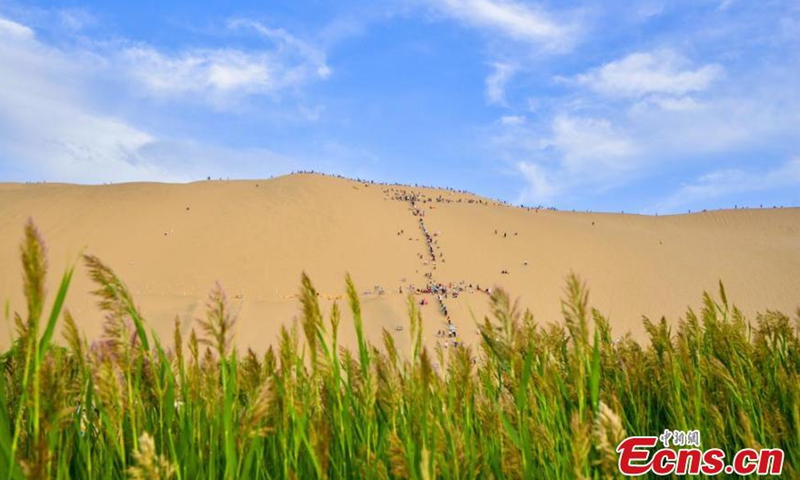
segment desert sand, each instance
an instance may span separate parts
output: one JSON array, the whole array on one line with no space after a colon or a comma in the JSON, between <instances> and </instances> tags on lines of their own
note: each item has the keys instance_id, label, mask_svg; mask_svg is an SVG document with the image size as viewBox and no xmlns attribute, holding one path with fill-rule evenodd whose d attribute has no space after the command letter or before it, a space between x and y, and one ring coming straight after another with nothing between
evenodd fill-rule
<instances>
[{"instance_id":1,"label":"desert sand","mask_svg":"<svg viewBox=\"0 0 800 480\"><path fill-rule=\"evenodd\" d=\"M422 289L429 282L464 287L458 298L443 299L460 338L468 344L476 339L475 321L488 312L488 294L475 290L502 286L541 322L559 322L565 277L573 271L589 284L591 305L609 317L614 334L644 338L641 316L676 322L689 308L700 308L702 291L716 293L721 279L731 300L748 316L771 308L793 315L800 304L800 209L731 210L669 216L580 213L516 208L473 195L445 190L374 184L314 174L296 174L268 180L205 181L188 184L138 183L90 186L58 184L0 184L0 300L13 311L24 312L19 249L26 218L33 217L47 244L50 269L48 285L51 301L63 270L72 263L79 263L66 304L90 340L101 336L103 314L98 310L85 267L78 260L81 252L97 255L126 282L149 325L168 345L176 316L187 335L202 315L206 295L218 280L239 316L235 334L238 347L262 350L274 343L280 327L299 315L300 275L305 270L313 281L325 310L337 301L346 313L345 274L350 272L362 297L365 327L370 340L379 342L384 328L395 335L400 349L408 346L407 295L412 285ZM421 294L425 344L436 345L436 332L448 325L434 294ZM0 326L0 347L7 347L14 328L4 317ZM353 345L352 322L342 322L341 342ZM422 225L432 239L434 261Z\"/></svg>"}]
</instances>

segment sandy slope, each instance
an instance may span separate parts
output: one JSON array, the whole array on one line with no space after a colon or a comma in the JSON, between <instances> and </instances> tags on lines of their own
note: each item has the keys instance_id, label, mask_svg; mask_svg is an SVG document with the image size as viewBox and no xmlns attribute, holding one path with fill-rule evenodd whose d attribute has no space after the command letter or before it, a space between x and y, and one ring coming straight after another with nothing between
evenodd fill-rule
<instances>
[{"instance_id":1,"label":"sandy slope","mask_svg":"<svg viewBox=\"0 0 800 480\"><path fill-rule=\"evenodd\" d=\"M100 186L0 184L0 300L11 302L11 311L24 309L18 248L25 219L32 215L48 243L51 270L49 291L54 292L61 272L84 249L110 264L131 288L149 323L164 338L169 339L176 314L187 332L201 313L206 294L218 279L239 311L238 344L261 349L272 342L281 324L299 313L298 292L301 271L308 271L326 308L344 293L344 274L350 271L361 293L383 287L385 295L364 294L365 323L372 340L379 340L382 328L390 329L402 346L408 344L407 327L400 333L394 327L406 324L406 297L398 287L425 286L428 271L436 282L505 287L541 320L558 320L565 275L574 270L590 284L592 305L609 315L616 333L642 334L640 316L679 318L689 305L698 306L703 289L716 291L719 278L725 283L729 295L747 314L773 308L793 314L800 303L800 209L723 211L666 217L536 211L501 206L473 196L444 191L375 185L315 175L294 175L265 181L214 181L180 185L140 183ZM88 292L92 288L81 265L67 303L90 338L99 336L102 318ZM444 300L465 341L476 337L472 316L486 313L486 294L475 292ZM435 244L435 271L412 203L394 198L400 191L420 193L416 205ZM430 295L431 304L423 307L427 344L433 345L444 320ZM0 348L8 345L10 326L5 321L0 328ZM352 343L350 322L343 322L343 342Z\"/></svg>"}]
</instances>

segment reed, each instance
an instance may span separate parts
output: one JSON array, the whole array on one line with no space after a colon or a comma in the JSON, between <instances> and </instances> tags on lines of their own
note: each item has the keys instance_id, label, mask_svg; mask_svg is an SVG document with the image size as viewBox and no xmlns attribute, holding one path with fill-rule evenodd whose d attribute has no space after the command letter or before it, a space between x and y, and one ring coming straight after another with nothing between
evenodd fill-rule
<instances>
[{"instance_id":1,"label":"reed","mask_svg":"<svg viewBox=\"0 0 800 480\"><path fill-rule=\"evenodd\" d=\"M171 348L166 350L147 325L123 281L95 256L82 257L97 288L98 306L107 314L103 338L89 345L70 312L62 310L73 272L68 269L51 304L45 294L47 267L44 244L32 222L27 223L21 253L27 311L14 316L18 334L0 358L0 479L195 479L199 478L296 479L326 478L593 479L617 478L615 446L628 435L655 435L666 429L700 429L703 445L732 452L745 447L782 448L786 454L784 478L798 478L800 464L800 312L793 318L770 310L749 321L729 301L721 284L717 297L704 293L702 309L675 322L643 320L650 340L641 345L628 336L615 339L604 315L590 307L587 287L574 275L567 277L562 323L540 323L498 289L491 297L491 315L480 322L481 342L443 352L427 350L422 341L424 318L409 299L410 352L398 351L391 333L384 331L382 345L371 345L365 334L357 290L348 276L345 283L354 325L342 325L338 304L326 315L321 309L312 282L304 275L301 281L302 319L283 328L274 348L262 354L250 351L243 355L235 349L231 331L235 321L221 286L211 290L205 319L184 339L177 321ZM354 352L338 344L340 328L356 328L357 348ZM51 342L60 319L64 347Z\"/></svg>"}]
</instances>

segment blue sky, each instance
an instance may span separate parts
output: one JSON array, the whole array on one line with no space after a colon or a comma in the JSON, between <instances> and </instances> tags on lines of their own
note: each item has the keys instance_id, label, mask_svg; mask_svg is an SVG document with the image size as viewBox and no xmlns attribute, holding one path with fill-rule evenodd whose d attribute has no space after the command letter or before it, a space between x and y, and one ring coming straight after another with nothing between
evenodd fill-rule
<instances>
[{"instance_id":1,"label":"blue sky","mask_svg":"<svg viewBox=\"0 0 800 480\"><path fill-rule=\"evenodd\" d=\"M0 2L0 181L60 181L95 183L143 180L188 181L209 177L260 178L306 169L391 182L430 184L468 190L512 202L572 209L658 213L740 206L800 205L800 3L796 1L695 0L557 1L525 2L518 0L258 1Z\"/></svg>"}]
</instances>

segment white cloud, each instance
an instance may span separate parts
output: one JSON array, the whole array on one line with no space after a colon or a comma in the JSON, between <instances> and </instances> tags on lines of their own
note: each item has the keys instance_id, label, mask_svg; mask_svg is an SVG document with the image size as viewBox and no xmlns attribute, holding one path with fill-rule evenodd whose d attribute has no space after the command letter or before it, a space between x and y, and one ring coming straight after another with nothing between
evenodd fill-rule
<instances>
[{"instance_id":1,"label":"white cloud","mask_svg":"<svg viewBox=\"0 0 800 480\"><path fill-rule=\"evenodd\" d=\"M185 97L208 102L219 108L226 108L243 97L254 95L277 96L286 91L296 89L312 81L327 79L331 72L323 53L281 29L270 29L257 22L242 20L235 20L228 23L230 31L246 31L254 33L270 42L271 47L247 51L228 48L200 49L190 49L171 54L165 53L147 45L137 45L121 49L116 58L128 76L144 87L147 94L162 98Z\"/></svg>"},{"instance_id":2,"label":"white cloud","mask_svg":"<svg viewBox=\"0 0 800 480\"><path fill-rule=\"evenodd\" d=\"M568 170L578 173L582 173L588 170L596 170L599 177L605 177L612 171L616 172L629 169L631 156L636 153L636 149L632 141L613 127L610 121L603 119L571 116L562 114L555 117L552 124L553 135L550 143L557 148L562 156L563 166Z\"/></svg>"},{"instance_id":3,"label":"white cloud","mask_svg":"<svg viewBox=\"0 0 800 480\"><path fill-rule=\"evenodd\" d=\"M601 94L614 97L634 98L652 94L661 94L680 96L707 89L713 82L722 76L724 70L720 65L710 64L693 69L687 59L670 50L658 50L653 52L641 52L631 54L621 59L607 63L601 67L576 77L576 82Z\"/></svg>"},{"instance_id":4,"label":"white cloud","mask_svg":"<svg viewBox=\"0 0 800 480\"><path fill-rule=\"evenodd\" d=\"M548 172L540 166L531 162L518 162L516 166L518 171L522 176L526 184L518 199L517 203L524 204L542 205L551 201L555 195L559 193L559 188L550 181Z\"/></svg>"},{"instance_id":5,"label":"white cloud","mask_svg":"<svg viewBox=\"0 0 800 480\"><path fill-rule=\"evenodd\" d=\"M519 115L504 115L499 120L500 124L505 125L514 126L523 125L526 121L526 117Z\"/></svg>"},{"instance_id":6,"label":"white cloud","mask_svg":"<svg viewBox=\"0 0 800 480\"><path fill-rule=\"evenodd\" d=\"M562 195L572 195L573 190L592 191L603 190L619 184L632 175L636 175L640 160L638 147L625 131L617 128L607 119L559 113L550 122L545 124L529 123L526 119L513 116L502 117L495 127L496 132L491 141L492 147L502 152L502 157L511 164L525 182L525 186L518 200L521 204L544 204Z\"/></svg>"},{"instance_id":7,"label":"white cloud","mask_svg":"<svg viewBox=\"0 0 800 480\"><path fill-rule=\"evenodd\" d=\"M161 95L216 93L225 93L236 91L243 93L267 93L280 87L277 74L264 56L246 54L235 50L200 50L182 53L178 56L168 56L151 47L133 47L120 52L127 71L153 93Z\"/></svg>"},{"instance_id":8,"label":"white cloud","mask_svg":"<svg viewBox=\"0 0 800 480\"><path fill-rule=\"evenodd\" d=\"M653 104L663 111L682 112L702 110L705 106L700 102L689 96L675 97L671 96L653 95L634 105L634 113L639 110L650 108Z\"/></svg>"},{"instance_id":9,"label":"white cloud","mask_svg":"<svg viewBox=\"0 0 800 480\"><path fill-rule=\"evenodd\" d=\"M494 153L514 167L526 184L521 195L524 201L565 200L578 197L596 197L600 192L629 184L635 180L669 172L674 175L701 162L717 172L685 186L674 197L665 201L662 210L675 210L676 206L702 204L706 199L749 191L767 191L774 185L796 178L797 159L760 175L722 167L744 158L753 159L785 151L787 146L796 146L796 133L800 123L800 97L789 79L798 71L792 64L743 72L731 70L737 81L728 79L722 66L715 63L695 64L670 49L627 55L561 83L567 92L562 98L550 99L546 110L530 118L527 125L496 124L492 126Z\"/></svg>"},{"instance_id":10,"label":"white cloud","mask_svg":"<svg viewBox=\"0 0 800 480\"><path fill-rule=\"evenodd\" d=\"M83 70L92 68L81 55L68 55L33 39L32 33L25 33L26 42L0 42L0 158L21 170L36 171L46 178L57 178L67 180L90 180L130 178L152 178L160 173L158 167L145 161L136 152L154 140L151 135L116 118L91 111L79 92L73 88L84 80L80 79ZM30 32L29 28L15 23L17 32ZM1 20L0 25L14 23Z\"/></svg>"},{"instance_id":11,"label":"white cloud","mask_svg":"<svg viewBox=\"0 0 800 480\"><path fill-rule=\"evenodd\" d=\"M21 24L2 17L0 17L0 38L15 39L31 39L35 36L33 30L27 26Z\"/></svg>"},{"instance_id":12,"label":"white cloud","mask_svg":"<svg viewBox=\"0 0 800 480\"><path fill-rule=\"evenodd\" d=\"M679 211L682 207L708 204L708 200L749 192L766 192L792 183L800 187L800 159L796 158L782 166L758 174L746 169L727 169L719 167L741 158L749 158L753 167L773 156L773 149L796 144L796 133L800 123L800 114L788 106L800 104L793 90L774 88L768 91L750 90L751 98L741 98L729 95L717 96L698 101L688 97L652 96L645 100L631 100L631 108L621 113L611 110L608 118L596 115L600 110L583 107L573 111L561 105L550 121L537 123L534 117L524 124L498 122L491 128L495 129L493 148L508 162L512 164L526 183L520 200L526 203L545 203L549 201L567 201L578 196L593 197L604 191L623 186L635 180L684 169L702 163L718 170L687 185L652 211L664 212Z\"/></svg>"},{"instance_id":13,"label":"white cloud","mask_svg":"<svg viewBox=\"0 0 800 480\"><path fill-rule=\"evenodd\" d=\"M258 22L242 19L236 19L228 22L228 28L235 30L251 30L257 33L263 37L276 43L279 51L286 56L295 55L299 57L308 67L320 78L325 79L331 74L331 69L326 63L326 57L324 53L317 48L282 29L278 29L270 28Z\"/></svg>"},{"instance_id":14,"label":"white cloud","mask_svg":"<svg viewBox=\"0 0 800 480\"><path fill-rule=\"evenodd\" d=\"M0 171L13 172L17 179L48 180L97 183L139 180L180 181L257 172L267 175L289 170L296 164L293 159L262 149L235 149L178 139L152 132L94 106L93 89L99 75L109 66L118 66L119 58L79 49L58 49L36 39L31 28L0 17L0 40L13 34L15 41L0 41ZM228 62L210 62L201 69L212 88L222 91L248 91L246 84L253 84L260 73L250 70L234 56L227 58ZM150 56L148 61L168 63L154 68L169 71L181 81L194 81L199 67L174 62L152 48L143 53ZM170 83L168 78L154 78L154 82Z\"/></svg>"},{"instance_id":15,"label":"white cloud","mask_svg":"<svg viewBox=\"0 0 800 480\"><path fill-rule=\"evenodd\" d=\"M516 66L510 64L497 62L493 64L493 73L486 78L486 90L485 92L487 100L490 104L501 105L506 105L505 91L506 85L517 70Z\"/></svg>"},{"instance_id":16,"label":"white cloud","mask_svg":"<svg viewBox=\"0 0 800 480\"><path fill-rule=\"evenodd\" d=\"M585 91L578 89L578 97L588 111L602 111L642 147L642 153L651 159L650 163L665 161L674 163L683 158L705 153L715 153L750 147L756 142L767 142L774 137L790 134L800 125L800 117L790 105L797 105L800 100L794 87L789 85L786 79L797 73L791 66L762 69L744 74L739 71L736 82L723 78L724 68L713 63L695 67L683 56L671 50L657 50L652 52L632 54L576 77L573 85L588 87Z\"/></svg>"},{"instance_id":17,"label":"white cloud","mask_svg":"<svg viewBox=\"0 0 800 480\"><path fill-rule=\"evenodd\" d=\"M97 23L97 19L87 11L73 8L74 9L64 9L57 12L61 26L70 31L77 32L89 26L93 26Z\"/></svg>"},{"instance_id":18,"label":"white cloud","mask_svg":"<svg viewBox=\"0 0 800 480\"><path fill-rule=\"evenodd\" d=\"M795 188L800 189L800 157L794 157L784 163L766 171L757 172L740 169L728 169L711 172L700 177L693 182L684 184L675 192L658 204L653 210L657 212L672 212L680 210L684 207L706 202L710 200L751 192L759 192L787 188Z\"/></svg>"},{"instance_id":19,"label":"white cloud","mask_svg":"<svg viewBox=\"0 0 800 480\"><path fill-rule=\"evenodd\" d=\"M429 0L439 11L470 26L485 29L508 38L521 41L532 42L551 50L565 50L571 48L576 39L577 31L575 26L558 20L551 14L530 4L508 0Z\"/></svg>"},{"instance_id":20,"label":"white cloud","mask_svg":"<svg viewBox=\"0 0 800 480\"><path fill-rule=\"evenodd\" d=\"M638 102L619 120L645 148L652 162L664 162L674 164L725 152L738 155L746 151L769 151L778 145L796 144L796 133L800 127L800 114L797 109L800 104L800 98L794 88L776 83L767 82L761 87L751 87L744 96L738 91L723 90L700 101L685 98L679 99L656 99L646 102Z\"/></svg>"},{"instance_id":21,"label":"white cloud","mask_svg":"<svg viewBox=\"0 0 800 480\"><path fill-rule=\"evenodd\" d=\"M529 65L531 60L540 54L567 53L576 45L582 32L576 12L563 10L549 10L536 3L514 0L406 0L414 3L428 5L438 14L480 31L488 38L492 71L486 78L484 94L487 104L508 107L506 95L507 87L512 78L521 71L528 71L520 65ZM530 105L531 112L537 107L533 101Z\"/></svg>"},{"instance_id":22,"label":"white cloud","mask_svg":"<svg viewBox=\"0 0 800 480\"><path fill-rule=\"evenodd\" d=\"M726 0L704 0L697 5L680 2L674 5L660 0L645 0L589 6L580 11L586 21L584 34L597 42L566 57L549 56L542 63L533 45L498 41L503 38L520 38L494 24L473 3L439 0L440 10L465 23L494 34L487 50L499 65L512 64L519 68L514 73L514 95L506 97L504 71L496 68L486 82L486 99L507 108L506 114L488 124L485 144L490 156L501 161L505 170L511 169L526 183L520 198L526 202L581 202L601 198L603 192L615 189L621 195L639 194L638 181L672 181L700 168L717 173L732 182L751 182L769 196L768 184L777 184L779 174L791 178L790 163L779 169L773 160L797 151L800 122L800 95L797 88L798 69L796 40L800 38L796 8L780 2L757 6ZM712 175L686 186L686 198L720 190ZM589 60L633 41L648 46L597 62ZM567 17L548 5L547 17L557 23ZM760 177L750 172L759 170L772 172ZM631 198L639 206L653 201ZM515 120L520 113L526 115L525 123ZM668 23L649 24L669 16Z\"/></svg>"}]
</instances>

